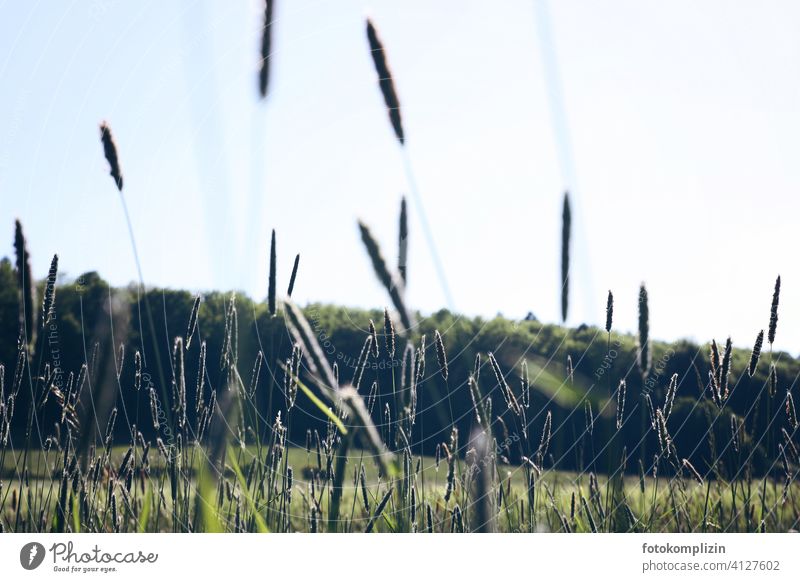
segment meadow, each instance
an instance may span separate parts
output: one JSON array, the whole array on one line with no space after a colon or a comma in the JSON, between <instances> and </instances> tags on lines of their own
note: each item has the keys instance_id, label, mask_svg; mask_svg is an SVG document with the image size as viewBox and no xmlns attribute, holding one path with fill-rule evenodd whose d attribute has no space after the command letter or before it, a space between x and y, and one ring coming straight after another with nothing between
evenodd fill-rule
<instances>
[{"instance_id":1,"label":"meadow","mask_svg":"<svg viewBox=\"0 0 800 582\"><path fill-rule=\"evenodd\" d=\"M788 532L800 524L798 425L793 395L800 362L774 350L781 294L780 276L751 350L734 349L732 339L700 345L658 343L651 338L647 286L639 288L637 334L619 334L614 328L614 295L607 292L605 326L570 328L540 323L532 316L522 321L469 319L447 311L422 315L407 303L409 218L405 198L400 203L396 260L389 262L367 223L357 223L367 260L387 294L385 309L341 312L331 306L299 306L291 299L295 285L303 284L299 254L286 281L279 281L274 230L270 241L269 290L265 302L223 292L200 294L146 288L126 201L121 159L109 124L100 125L100 143L125 215L139 279L127 289L114 289L92 272L66 284L58 281L59 255L53 256L46 280L35 281L22 222L15 222L15 260L0 263L0 488L0 532ZM406 143L397 92L378 32L368 20L367 39L392 130L401 151ZM569 194L563 195L560 290L562 323L569 312L572 212ZM271 5L267 2L259 94L268 95ZM412 196L418 199L411 162L404 156ZM420 223L434 260L439 261L425 220Z\"/></svg>"},{"instance_id":2,"label":"meadow","mask_svg":"<svg viewBox=\"0 0 800 582\"><path fill-rule=\"evenodd\" d=\"M126 341L104 347L97 341L77 370L65 372L69 354L46 334L58 319L57 257L47 280L38 285L43 300L32 322L39 332L34 345L20 334L13 371L0 364L0 525L4 531L343 532L655 532L793 531L798 525L796 418L791 387L777 378L797 372L793 359L762 355L763 331L750 353L719 345L674 347L650 340L646 288L640 292L640 328L636 337L613 334L613 294L608 293L606 328L573 330L527 321L487 333L497 322L472 321L481 329L457 330L465 323L450 313L424 318L404 306L399 277L391 271L366 226L360 225L366 251L392 304L377 323L362 312L365 329L350 325L357 342L351 363L342 354L342 336L332 332L331 311L310 305L304 312L287 297L277 299L275 268L271 270L269 297L253 314L241 330L236 293L215 305L222 310L222 331L202 325L214 312L199 295L191 299L184 333L174 337L164 370L145 364L156 353L143 330L147 318L131 319L133 357ZM155 298L122 290L132 298L123 317L111 316L111 328ZM777 280L765 339L771 344L777 331L780 284ZM19 223L17 275L30 271ZM443 336L435 324L446 324L460 351L451 359ZM88 303L90 285L82 278L62 301L67 306L70 292ZM34 285L19 285L20 306L33 306ZM259 350L247 365L239 363L248 339ZM505 348L515 354L513 364L482 346ZM464 364L466 343L478 346L471 366ZM689 373L667 373L668 359ZM520 353L520 332L527 328L531 335ZM691 377L697 381L697 393L686 392ZM259 318L273 324L259 333ZM222 337L206 339L205 328ZM552 355L545 365L537 352ZM289 280L295 285L297 260Z\"/></svg>"}]
</instances>

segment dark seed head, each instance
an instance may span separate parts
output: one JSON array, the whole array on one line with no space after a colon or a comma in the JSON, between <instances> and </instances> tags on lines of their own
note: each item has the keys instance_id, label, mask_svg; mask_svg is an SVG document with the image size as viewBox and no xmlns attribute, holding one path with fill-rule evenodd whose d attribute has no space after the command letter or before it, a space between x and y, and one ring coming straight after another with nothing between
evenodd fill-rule
<instances>
[{"instance_id":1,"label":"dark seed head","mask_svg":"<svg viewBox=\"0 0 800 582\"><path fill-rule=\"evenodd\" d=\"M389 270L378 245L368 227L363 222L359 221L359 228L362 241L371 260L375 272L378 278L388 292L396 310L399 314L402 324L407 330L413 328L413 316L410 310L406 308L402 284Z\"/></svg>"},{"instance_id":2,"label":"dark seed head","mask_svg":"<svg viewBox=\"0 0 800 582\"><path fill-rule=\"evenodd\" d=\"M435 344L438 363L444 380L448 380L448 363L442 337L439 331L435 330Z\"/></svg>"},{"instance_id":3,"label":"dark seed head","mask_svg":"<svg viewBox=\"0 0 800 582\"><path fill-rule=\"evenodd\" d=\"M18 286L18 291L20 295L19 306L19 316L20 334L26 339L28 348L30 354L35 343L36 336L35 315L35 289L27 244L20 220L15 221L15 238L14 243L16 259L16 271Z\"/></svg>"},{"instance_id":4,"label":"dark seed head","mask_svg":"<svg viewBox=\"0 0 800 582\"><path fill-rule=\"evenodd\" d=\"M760 356L761 351L764 337L764 330L761 330L758 334L753 347L749 364L748 371L749 376L753 377L755 374Z\"/></svg>"},{"instance_id":5,"label":"dark seed head","mask_svg":"<svg viewBox=\"0 0 800 582\"><path fill-rule=\"evenodd\" d=\"M568 309L570 249L569 249L571 233L571 211L568 191L564 195L562 215L562 244L561 267L561 308L562 322L566 321Z\"/></svg>"},{"instance_id":6,"label":"dark seed head","mask_svg":"<svg viewBox=\"0 0 800 582\"><path fill-rule=\"evenodd\" d=\"M299 266L300 254L297 254L295 258L288 288L287 295L290 299L293 292L294 287L298 269Z\"/></svg>"},{"instance_id":7,"label":"dark seed head","mask_svg":"<svg viewBox=\"0 0 800 582\"><path fill-rule=\"evenodd\" d=\"M723 401L727 399L729 391L729 384L730 368L732 353L732 342L730 337L727 337L725 351L724 352L720 369L718 382L719 386L719 393L720 401Z\"/></svg>"},{"instance_id":8,"label":"dark seed head","mask_svg":"<svg viewBox=\"0 0 800 582\"><path fill-rule=\"evenodd\" d=\"M374 358L377 358L379 354L379 345L377 336L377 332L373 321L370 318L369 325L369 333L372 339L371 344L371 353Z\"/></svg>"},{"instance_id":9,"label":"dark seed head","mask_svg":"<svg viewBox=\"0 0 800 582\"><path fill-rule=\"evenodd\" d=\"M384 324L385 344L390 359L395 357L396 342L394 326L389 314L388 308L385 308L384 313Z\"/></svg>"},{"instance_id":10,"label":"dark seed head","mask_svg":"<svg viewBox=\"0 0 800 582\"><path fill-rule=\"evenodd\" d=\"M407 286L407 262L408 240L408 230L407 207L405 196L401 200L401 208L399 222L399 240L398 263L398 270L404 285Z\"/></svg>"},{"instance_id":11,"label":"dark seed head","mask_svg":"<svg viewBox=\"0 0 800 582\"><path fill-rule=\"evenodd\" d=\"M271 235L270 254L269 273L268 296L268 305L270 315L274 317L277 311L276 304L276 234L274 228Z\"/></svg>"},{"instance_id":12,"label":"dark seed head","mask_svg":"<svg viewBox=\"0 0 800 582\"><path fill-rule=\"evenodd\" d=\"M272 40L271 29L273 21L273 10L274 0L265 0L264 13L264 22L260 55L259 82L259 91L262 98L266 97L268 92L270 65L270 58L272 50Z\"/></svg>"},{"instance_id":13,"label":"dark seed head","mask_svg":"<svg viewBox=\"0 0 800 582\"><path fill-rule=\"evenodd\" d=\"M780 291L781 279L779 275L776 280L774 290L771 307L768 334L768 341L771 345L774 343L778 318L778 310Z\"/></svg>"},{"instance_id":14,"label":"dark seed head","mask_svg":"<svg viewBox=\"0 0 800 582\"><path fill-rule=\"evenodd\" d=\"M58 256L56 253L52 259L51 264L45 286L42 309L42 322L43 326L48 325L55 315L56 282L58 267Z\"/></svg>"},{"instance_id":15,"label":"dark seed head","mask_svg":"<svg viewBox=\"0 0 800 582\"><path fill-rule=\"evenodd\" d=\"M778 380L777 375L777 371L776 367L774 363L770 364L769 385L769 396L772 397L776 394L777 390L777 386Z\"/></svg>"},{"instance_id":16,"label":"dark seed head","mask_svg":"<svg viewBox=\"0 0 800 582\"><path fill-rule=\"evenodd\" d=\"M624 411L626 396L626 382L624 379L620 381L617 391L616 421L616 425L617 431L621 429L624 423Z\"/></svg>"},{"instance_id":17,"label":"dark seed head","mask_svg":"<svg viewBox=\"0 0 800 582\"><path fill-rule=\"evenodd\" d=\"M399 100L396 92L392 75L387 62L383 45L371 20L367 19L367 36L372 57L378 78L379 84L393 129L397 139L402 146L405 141L404 131L403 131Z\"/></svg>"},{"instance_id":18,"label":"dark seed head","mask_svg":"<svg viewBox=\"0 0 800 582\"><path fill-rule=\"evenodd\" d=\"M122 191L123 185L123 178L120 167L116 145L111 132L110 128L105 121L100 124L101 141L104 149L104 155L110 166L110 174L114 180L119 190Z\"/></svg>"},{"instance_id":19,"label":"dark seed head","mask_svg":"<svg viewBox=\"0 0 800 582\"><path fill-rule=\"evenodd\" d=\"M649 342L649 317L648 294L644 283L640 286L638 306L639 315L638 320L638 347L639 347L637 364L640 372L644 378L648 375L651 367L652 359Z\"/></svg>"},{"instance_id":20,"label":"dark seed head","mask_svg":"<svg viewBox=\"0 0 800 582\"><path fill-rule=\"evenodd\" d=\"M612 328L613 314L613 295L610 289L607 296L606 317L606 323L605 328L608 333L610 333Z\"/></svg>"}]
</instances>

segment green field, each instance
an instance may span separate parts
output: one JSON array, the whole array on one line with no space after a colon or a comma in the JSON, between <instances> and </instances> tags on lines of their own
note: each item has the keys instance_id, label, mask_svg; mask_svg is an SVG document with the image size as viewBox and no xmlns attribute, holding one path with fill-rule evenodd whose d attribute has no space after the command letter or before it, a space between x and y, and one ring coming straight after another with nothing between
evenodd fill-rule
<instances>
[{"instance_id":1,"label":"green field","mask_svg":"<svg viewBox=\"0 0 800 582\"><path fill-rule=\"evenodd\" d=\"M494 527L505 532L680 531L786 531L797 527L797 483L784 492L783 485L773 481L725 483L718 481L699 482L680 478L627 477L615 484L602 476L545 470L528 488L528 472L520 466L498 464L496 485L490 490ZM324 476L326 461L318 463L315 450L288 448L288 467L292 467L291 495L287 495L283 485L273 491L272 503L268 492L251 485L246 492L243 486L257 470L256 448L230 449L240 459L236 463L246 479L243 483L228 463L207 503L214 507L216 525L225 531L365 531L390 487L395 488L371 528L380 532L417 531L451 532L478 529L474 471L461 462L450 498L446 501L448 464L429 457L414 457L413 464L421 468L410 476L416 508L411 510L411 493L401 494L396 481L380 476L367 451L354 451L347 460L338 520L329 524L333 482ZM200 450L189 451L173 498L168 464L160 456L148 461L146 470L135 471L129 491L109 475L102 477L94 490L87 491L87 510L82 510L83 495L74 496L66 531L194 531L204 526L202 504L198 504L198 478L204 462ZM3 468L2 521L16 531L48 531L55 523L36 523L37 516L58 516L59 453L30 450L26 461L29 470L24 477L14 469L22 466L24 451L6 451ZM108 467L121 464L128 450L116 446L109 455ZM363 462L365 479L363 488L359 472ZM261 524L252 517L256 512L264 516ZM108 493L110 484L114 501L114 508ZM316 525L310 521L316 511ZM274 504L276 496L284 504Z\"/></svg>"}]
</instances>

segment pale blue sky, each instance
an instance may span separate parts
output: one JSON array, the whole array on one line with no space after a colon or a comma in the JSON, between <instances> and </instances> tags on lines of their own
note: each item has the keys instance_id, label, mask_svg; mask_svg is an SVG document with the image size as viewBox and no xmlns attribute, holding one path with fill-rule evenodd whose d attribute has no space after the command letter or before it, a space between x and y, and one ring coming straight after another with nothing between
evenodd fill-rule
<instances>
[{"instance_id":1,"label":"pale blue sky","mask_svg":"<svg viewBox=\"0 0 800 582\"><path fill-rule=\"evenodd\" d=\"M0 237L0 254L12 254L13 217L24 220L37 276L45 276L51 253L60 253L62 271L72 276L93 269L118 285L135 279L136 273L119 201L98 140L98 122L107 119L116 135L146 282L188 289L243 288L258 297L266 293L268 230L278 230L280 287L286 286L294 253L302 253L296 299L381 307L387 301L361 248L355 217L369 222L391 260L395 260L399 198L409 187L378 89L364 34L364 16L370 13L382 35L398 87L410 155L458 310L469 314L523 316L529 309L545 322L558 320L561 195L566 185L548 94L552 87L543 64L536 0L409 0L405 1L287 0L277 3L271 92L266 103L257 99L256 72L261 18L260 2L0 2L0 202L6 235ZM560 0L549 5L552 54L562 85L561 106L568 125L577 190L571 323L602 321L607 288L615 290L617 327L634 329L638 282L645 280L650 291L652 334L659 338L723 339L730 333L738 345L748 345L767 322L774 277L780 272L784 285L777 345L794 353L800 349L800 264L796 259L800 137L800 5L792 2L588 1ZM416 214L412 210L408 297L413 306L429 313L444 303Z\"/></svg>"}]
</instances>

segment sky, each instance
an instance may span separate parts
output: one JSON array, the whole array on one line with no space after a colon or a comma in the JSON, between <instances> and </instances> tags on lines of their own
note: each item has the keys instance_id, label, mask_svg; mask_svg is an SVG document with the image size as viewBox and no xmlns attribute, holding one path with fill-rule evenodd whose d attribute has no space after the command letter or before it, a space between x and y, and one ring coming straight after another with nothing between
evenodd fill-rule
<instances>
[{"instance_id":1,"label":"sky","mask_svg":"<svg viewBox=\"0 0 800 582\"><path fill-rule=\"evenodd\" d=\"M147 284L194 290L242 289L258 299L266 296L269 230L277 229L279 287L286 287L295 253L302 254L294 299L381 308L388 301L362 248L356 219L367 222L393 265L397 250L397 217L402 194L410 196L409 304L427 314L448 305L422 227L423 212L409 189L415 184L452 294L452 308L468 315L522 317L531 310L542 322L560 320L560 224L563 191L571 190L574 220L569 324L603 323L607 290L615 294L615 328L635 330L638 286L647 283L653 338L733 341L744 348L768 322L773 283L779 273L783 284L776 348L800 352L800 264L797 260L800 175L800 37L796 33L800 5L792 2L648 1L436 0L379 1L287 0L276 2L270 93L264 102L257 95L257 73L263 10L260 2L90 0L53 3L0 0L0 219L0 255L13 256L13 218L23 221L36 277L45 277L53 253L59 253L61 273L68 278L93 269L118 286L138 278L121 205L100 146L98 124L106 119L115 134L125 180L125 191ZM407 140L405 155L394 139L377 85L364 30L367 14L379 30L397 86Z\"/></svg>"}]
</instances>

